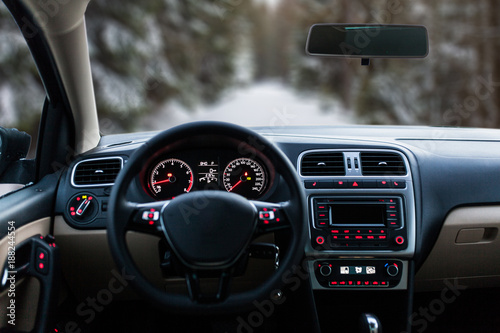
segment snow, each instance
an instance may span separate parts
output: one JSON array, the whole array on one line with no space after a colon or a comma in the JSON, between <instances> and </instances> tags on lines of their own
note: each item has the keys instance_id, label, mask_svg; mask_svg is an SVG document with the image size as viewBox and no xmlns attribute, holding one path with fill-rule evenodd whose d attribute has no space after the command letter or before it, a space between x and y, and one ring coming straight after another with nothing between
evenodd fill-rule
<instances>
[{"instance_id":1,"label":"snow","mask_svg":"<svg viewBox=\"0 0 500 333\"><path fill-rule=\"evenodd\" d=\"M180 124L193 121L216 120L238 124L244 126L282 126L305 125L329 125L350 124L354 123L353 112L345 111L339 103L333 100L328 100L312 95L301 95L284 84L277 82L263 82L234 90L225 97L217 105L199 107L191 111L176 103L169 103L159 112L144 119L141 128L145 130L162 130Z\"/></svg>"}]
</instances>

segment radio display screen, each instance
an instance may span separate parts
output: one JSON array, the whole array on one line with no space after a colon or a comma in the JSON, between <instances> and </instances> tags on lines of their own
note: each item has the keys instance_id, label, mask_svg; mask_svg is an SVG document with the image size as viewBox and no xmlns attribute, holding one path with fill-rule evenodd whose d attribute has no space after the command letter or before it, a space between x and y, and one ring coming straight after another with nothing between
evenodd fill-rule
<instances>
[{"instance_id":1,"label":"radio display screen","mask_svg":"<svg viewBox=\"0 0 500 333\"><path fill-rule=\"evenodd\" d=\"M386 207L382 204L362 204L358 203L354 204L349 204L344 203L340 204L330 204L331 221L332 225L342 226L349 225L354 225L381 226L385 226L386 216Z\"/></svg>"}]
</instances>

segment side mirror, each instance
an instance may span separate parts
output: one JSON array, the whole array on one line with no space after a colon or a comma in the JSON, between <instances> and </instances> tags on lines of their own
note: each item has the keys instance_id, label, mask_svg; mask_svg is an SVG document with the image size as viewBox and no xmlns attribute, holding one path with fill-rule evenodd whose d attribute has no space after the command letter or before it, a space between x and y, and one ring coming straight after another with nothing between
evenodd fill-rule
<instances>
[{"instance_id":1,"label":"side mirror","mask_svg":"<svg viewBox=\"0 0 500 333\"><path fill-rule=\"evenodd\" d=\"M31 136L28 134L15 129L7 129L0 127L0 183L6 183L10 182L5 175L10 172L9 168L14 164L27 156L30 146L31 140ZM12 180L13 184L17 178Z\"/></svg>"}]
</instances>

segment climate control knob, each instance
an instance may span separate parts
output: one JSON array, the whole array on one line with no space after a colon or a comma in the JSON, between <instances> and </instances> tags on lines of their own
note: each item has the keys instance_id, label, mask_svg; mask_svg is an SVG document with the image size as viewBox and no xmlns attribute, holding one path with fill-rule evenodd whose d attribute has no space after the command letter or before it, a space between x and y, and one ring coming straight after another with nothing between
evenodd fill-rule
<instances>
[{"instance_id":1,"label":"climate control knob","mask_svg":"<svg viewBox=\"0 0 500 333\"><path fill-rule=\"evenodd\" d=\"M331 265L327 264L323 265L322 265L319 270L321 275L325 277L330 276L332 272L332 268Z\"/></svg>"},{"instance_id":2,"label":"climate control knob","mask_svg":"<svg viewBox=\"0 0 500 333\"><path fill-rule=\"evenodd\" d=\"M392 277L395 277L399 272L399 268L397 264L393 263L391 264L387 264L385 265L387 274Z\"/></svg>"}]
</instances>

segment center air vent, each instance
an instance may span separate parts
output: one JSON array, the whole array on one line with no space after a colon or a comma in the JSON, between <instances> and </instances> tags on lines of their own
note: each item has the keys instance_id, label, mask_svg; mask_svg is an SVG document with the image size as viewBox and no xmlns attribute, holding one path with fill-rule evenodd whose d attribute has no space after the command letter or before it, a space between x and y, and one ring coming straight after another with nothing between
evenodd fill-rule
<instances>
[{"instance_id":1,"label":"center air vent","mask_svg":"<svg viewBox=\"0 0 500 333\"><path fill-rule=\"evenodd\" d=\"M361 152L360 155L361 160L362 174L365 176L379 176L402 175L406 175L407 172L404 161L401 155L396 153L386 152Z\"/></svg>"},{"instance_id":2,"label":"center air vent","mask_svg":"<svg viewBox=\"0 0 500 333\"><path fill-rule=\"evenodd\" d=\"M123 165L123 160L119 157L110 158L94 159L82 161L75 165L73 172L72 182L74 186L93 186L112 185Z\"/></svg>"},{"instance_id":3,"label":"center air vent","mask_svg":"<svg viewBox=\"0 0 500 333\"><path fill-rule=\"evenodd\" d=\"M345 176L345 170L343 153L339 152L315 152L313 153L309 153L303 156L301 166L301 174L304 176Z\"/></svg>"}]
</instances>

